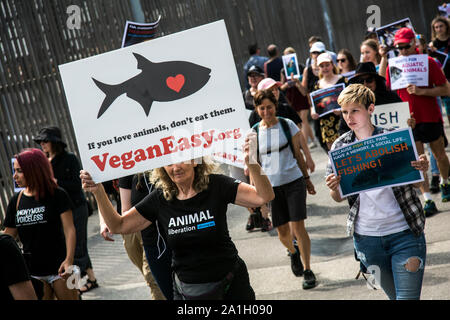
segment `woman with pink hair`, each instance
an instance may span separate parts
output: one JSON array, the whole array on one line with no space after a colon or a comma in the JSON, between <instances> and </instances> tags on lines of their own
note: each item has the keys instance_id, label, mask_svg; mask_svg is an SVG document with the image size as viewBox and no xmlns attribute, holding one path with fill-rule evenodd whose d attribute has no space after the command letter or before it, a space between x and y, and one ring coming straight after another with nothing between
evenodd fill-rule
<instances>
[{"instance_id":1,"label":"woman with pink hair","mask_svg":"<svg viewBox=\"0 0 450 320\"><path fill-rule=\"evenodd\" d=\"M15 238L19 236L23 246L23 253L30 273L33 278L43 281L44 286L44 300L53 298L53 294L60 300L78 300L77 290L70 289L66 281L72 272L75 247L75 229L73 223L70 198L64 190L57 186L50 163L44 153L38 149L25 149L15 157L13 178L19 186L25 189L15 194L10 200L8 205L4 224L6 228L4 232Z\"/></svg>"}]
</instances>

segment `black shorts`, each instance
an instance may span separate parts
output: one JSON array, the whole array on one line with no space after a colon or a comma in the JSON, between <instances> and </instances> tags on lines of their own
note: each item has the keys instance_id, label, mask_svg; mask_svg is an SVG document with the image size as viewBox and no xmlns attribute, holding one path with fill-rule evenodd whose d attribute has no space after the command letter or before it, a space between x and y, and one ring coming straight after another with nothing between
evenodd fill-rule
<instances>
[{"instance_id":1,"label":"black shorts","mask_svg":"<svg viewBox=\"0 0 450 320\"><path fill-rule=\"evenodd\" d=\"M442 136L446 137L445 136L444 132L443 123L440 122L436 123L422 123L416 124L415 128L412 130L413 132L414 137L415 141L419 141L423 143L427 143L432 142L438 139Z\"/></svg>"},{"instance_id":2,"label":"black shorts","mask_svg":"<svg viewBox=\"0 0 450 320\"><path fill-rule=\"evenodd\" d=\"M272 223L275 228L276 227L283 225L291 221L298 221L306 219L306 186L305 179L302 177L287 184L276 187L274 187L275 198L271 201Z\"/></svg>"}]
</instances>

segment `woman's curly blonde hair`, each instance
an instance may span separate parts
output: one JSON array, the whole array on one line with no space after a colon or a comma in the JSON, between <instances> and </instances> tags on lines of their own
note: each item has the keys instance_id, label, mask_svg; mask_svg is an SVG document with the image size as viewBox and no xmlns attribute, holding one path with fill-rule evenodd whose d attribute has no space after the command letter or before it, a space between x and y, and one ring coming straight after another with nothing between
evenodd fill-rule
<instances>
[{"instance_id":1,"label":"woman's curly blonde hair","mask_svg":"<svg viewBox=\"0 0 450 320\"><path fill-rule=\"evenodd\" d=\"M193 184L194 190L198 193L203 191L207 189L209 184L209 175L212 173L217 173L218 171L217 166L214 162L204 157L203 158L192 160L198 165L194 169L194 179ZM165 167L161 167L151 171L150 175L150 179L151 183L155 185L156 188L160 188L163 192L163 196L167 201L171 201L178 195L179 191L175 183L171 179L164 168Z\"/></svg>"}]
</instances>

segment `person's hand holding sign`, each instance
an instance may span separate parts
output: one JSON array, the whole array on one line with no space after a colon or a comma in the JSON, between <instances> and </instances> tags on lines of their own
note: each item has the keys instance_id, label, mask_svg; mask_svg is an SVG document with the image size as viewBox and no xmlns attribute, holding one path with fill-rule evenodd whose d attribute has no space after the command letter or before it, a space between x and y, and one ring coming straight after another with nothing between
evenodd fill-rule
<instances>
[{"instance_id":1,"label":"person's hand holding sign","mask_svg":"<svg viewBox=\"0 0 450 320\"><path fill-rule=\"evenodd\" d=\"M250 132L246 135L244 146L243 144L244 158L246 167L248 167L250 163L251 164L256 164L258 163L257 158L257 147L258 149L257 141L257 137L255 132Z\"/></svg>"},{"instance_id":2,"label":"person's hand holding sign","mask_svg":"<svg viewBox=\"0 0 450 320\"><path fill-rule=\"evenodd\" d=\"M341 202L343 200L340 195L339 192L339 187L341 179L341 176L339 175L337 176L333 173L327 176L325 181L327 186L330 190L330 194L335 201L337 202Z\"/></svg>"},{"instance_id":3,"label":"person's hand holding sign","mask_svg":"<svg viewBox=\"0 0 450 320\"><path fill-rule=\"evenodd\" d=\"M420 88L415 85L409 84L406 89L409 94L419 95L423 95L423 91L424 92L422 88Z\"/></svg>"},{"instance_id":4,"label":"person's hand holding sign","mask_svg":"<svg viewBox=\"0 0 450 320\"><path fill-rule=\"evenodd\" d=\"M425 154L421 154L418 161L411 161L411 166L420 171L425 172L427 171L429 166L429 162L426 155Z\"/></svg>"}]
</instances>

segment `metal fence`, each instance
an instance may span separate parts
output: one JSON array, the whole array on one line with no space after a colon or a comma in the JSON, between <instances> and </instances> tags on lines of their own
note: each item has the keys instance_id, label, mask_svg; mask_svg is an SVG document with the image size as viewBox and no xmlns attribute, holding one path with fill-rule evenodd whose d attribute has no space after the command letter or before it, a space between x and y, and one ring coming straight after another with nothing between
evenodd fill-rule
<instances>
[{"instance_id":1,"label":"metal fence","mask_svg":"<svg viewBox=\"0 0 450 320\"><path fill-rule=\"evenodd\" d=\"M58 65L119 48L125 21L133 19L129 0L0 0L0 186L0 221L5 212L7 203L13 192L13 185L10 158L24 147L36 146L31 139L42 126L59 125L71 151L78 153L77 147L60 77L58 71ZM430 33L429 23L437 13L437 7L443 0L325 0L321 1L299 0L140 0L146 21L153 21L162 16L158 34L162 36L221 19L225 20L239 76L243 84L242 65L249 59L247 45L258 42L264 55L267 44L276 43L281 50L290 45L297 50L300 61L304 61L308 54L307 39L312 35L320 35L328 47L335 45L332 49L349 48L358 59L360 44L365 32L368 6L375 4L380 7L382 25L410 16L417 32L422 33L429 39ZM68 24L73 16L66 9L75 4L80 10L80 29L70 29ZM332 28L328 33L325 22L325 8Z\"/></svg>"}]
</instances>

